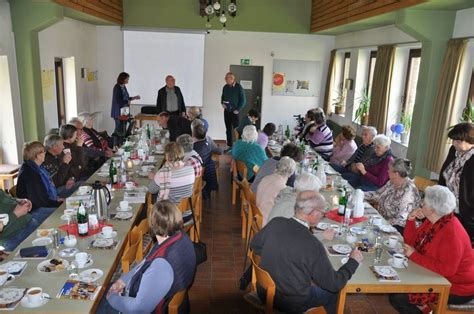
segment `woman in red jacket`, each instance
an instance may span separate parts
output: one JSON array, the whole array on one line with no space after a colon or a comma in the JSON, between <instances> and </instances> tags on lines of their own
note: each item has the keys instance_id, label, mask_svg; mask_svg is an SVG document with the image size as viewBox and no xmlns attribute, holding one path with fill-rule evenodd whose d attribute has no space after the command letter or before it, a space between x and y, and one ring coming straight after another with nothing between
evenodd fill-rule
<instances>
[{"instance_id":1,"label":"woman in red jacket","mask_svg":"<svg viewBox=\"0 0 474 314\"><path fill-rule=\"evenodd\" d=\"M453 211L456 206L456 199L453 193L446 187L438 185L426 188L423 207L415 210L410 214L406 223L404 234L405 243L404 247L405 255L414 262L445 277L451 283L451 287L448 304L462 304L467 303L474 299L474 255L471 245L470 238L458 219L454 215ZM390 296L390 302L400 313L430 313L428 304L436 302L437 294L396 294ZM415 219L424 219L422 224L417 228Z\"/></svg>"}]
</instances>

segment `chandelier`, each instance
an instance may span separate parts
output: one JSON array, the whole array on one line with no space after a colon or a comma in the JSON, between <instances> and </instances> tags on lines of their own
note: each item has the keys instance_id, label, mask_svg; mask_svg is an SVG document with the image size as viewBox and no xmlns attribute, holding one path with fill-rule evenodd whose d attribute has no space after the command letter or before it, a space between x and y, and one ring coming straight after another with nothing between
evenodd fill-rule
<instances>
[{"instance_id":1,"label":"chandelier","mask_svg":"<svg viewBox=\"0 0 474 314\"><path fill-rule=\"evenodd\" d=\"M201 8L201 16L206 17L208 22L205 25L208 30L212 27L211 20L214 17L218 18L219 22L222 24L223 30L225 30L229 15L232 18L236 16L237 10L236 0L232 0L228 1L224 0L200 0Z\"/></svg>"}]
</instances>

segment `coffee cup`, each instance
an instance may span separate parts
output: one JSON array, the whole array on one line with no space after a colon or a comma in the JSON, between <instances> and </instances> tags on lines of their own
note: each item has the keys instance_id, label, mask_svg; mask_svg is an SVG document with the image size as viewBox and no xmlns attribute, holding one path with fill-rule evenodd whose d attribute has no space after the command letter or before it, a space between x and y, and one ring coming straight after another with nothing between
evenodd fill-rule
<instances>
[{"instance_id":1,"label":"coffee cup","mask_svg":"<svg viewBox=\"0 0 474 314\"><path fill-rule=\"evenodd\" d=\"M41 303L43 299L43 289L39 287L34 287L29 289L28 289L26 293L28 302L33 305Z\"/></svg>"},{"instance_id":2,"label":"coffee cup","mask_svg":"<svg viewBox=\"0 0 474 314\"><path fill-rule=\"evenodd\" d=\"M81 194L85 194L91 189L90 186L80 186L79 189L79 193Z\"/></svg>"},{"instance_id":3,"label":"coffee cup","mask_svg":"<svg viewBox=\"0 0 474 314\"><path fill-rule=\"evenodd\" d=\"M110 238L112 236L113 232L113 228L110 226L104 226L102 229L102 235L106 238Z\"/></svg>"},{"instance_id":4,"label":"coffee cup","mask_svg":"<svg viewBox=\"0 0 474 314\"><path fill-rule=\"evenodd\" d=\"M407 257L400 253L397 253L393 254L393 266L398 267L398 268L406 266L407 260L408 260Z\"/></svg>"},{"instance_id":5,"label":"coffee cup","mask_svg":"<svg viewBox=\"0 0 474 314\"><path fill-rule=\"evenodd\" d=\"M9 215L7 214L0 214L0 221L4 226L8 224L9 220Z\"/></svg>"},{"instance_id":6,"label":"coffee cup","mask_svg":"<svg viewBox=\"0 0 474 314\"><path fill-rule=\"evenodd\" d=\"M0 285L3 285L7 280L9 276L9 273L5 271L0 271Z\"/></svg>"},{"instance_id":7,"label":"coffee cup","mask_svg":"<svg viewBox=\"0 0 474 314\"><path fill-rule=\"evenodd\" d=\"M121 210L125 211L128 210L129 204L129 202L127 201L120 201L119 205Z\"/></svg>"},{"instance_id":8,"label":"coffee cup","mask_svg":"<svg viewBox=\"0 0 474 314\"><path fill-rule=\"evenodd\" d=\"M398 242L398 237L396 236L390 236L388 239L388 243L391 248L395 248L397 246Z\"/></svg>"},{"instance_id":9,"label":"coffee cup","mask_svg":"<svg viewBox=\"0 0 474 314\"><path fill-rule=\"evenodd\" d=\"M79 267L81 268L85 266L90 259L91 257L91 255L85 252L80 252L75 255L75 260L78 266Z\"/></svg>"},{"instance_id":10,"label":"coffee cup","mask_svg":"<svg viewBox=\"0 0 474 314\"><path fill-rule=\"evenodd\" d=\"M67 148L66 147L63 151L64 154L70 154L71 153L71 149Z\"/></svg>"},{"instance_id":11,"label":"coffee cup","mask_svg":"<svg viewBox=\"0 0 474 314\"><path fill-rule=\"evenodd\" d=\"M73 235L69 235L64 238L64 245L67 247L73 247L77 244L77 240L75 236Z\"/></svg>"},{"instance_id":12,"label":"coffee cup","mask_svg":"<svg viewBox=\"0 0 474 314\"><path fill-rule=\"evenodd\" d=\"M134 182L130 181L126 181L128 182L125 182L125 188L128 190L132 190L135 186Z\"/></svg>"}]
</instances>

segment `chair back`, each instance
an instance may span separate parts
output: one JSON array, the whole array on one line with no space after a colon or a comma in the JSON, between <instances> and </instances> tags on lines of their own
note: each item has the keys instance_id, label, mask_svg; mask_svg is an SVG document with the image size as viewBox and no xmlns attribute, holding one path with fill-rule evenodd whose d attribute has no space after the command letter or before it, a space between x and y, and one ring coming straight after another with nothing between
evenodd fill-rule
<instances>
[{"instance_id":1,"label":"chair back","mask_svg":"<svg viewBox=\"0 0 474 314\"><path fill-rule=\"evenodd\" d=\"M147 211L147 217L150 217L153 209L153 204L154 206L152 199L152 193L148 192L146 194Z\"/></svg>"},{"instance_id":2,"label":"chair back","mask_svg":"<svg viewBox=\"0 0 474 314\"><path fill-rule=\"evenodd\" d=\"M8 190L10 191L8 191L11 196L15 198L17 197L16 190L17 186L15 185Z\"/></svg>"},{"instance_id":3,"label":"chair back","mask_svg":"<svg viewBox=\"0 0 474 314\"><path fill-rule=\"evenodd\" d=\"M138 251L137 254L137 261L140 262L143 258L149 251L151 248L153 244L152 236L150 234L150 229L148 219L143 219L140 223L137 228L138 228L142 241L143 246L142 247L142 252L141 256L138 256Z\"/></svg>"},{"instance_id":4,"label":"chair back","mask_svg":"<svg viewBox=\"0 0 474 314\"><path fill-rule=\"evenodd\" d=\"M178 314L178 310L181 305L185 299L187 291L188 290L182 290L174 294L171 300L168 305L168 314Z\"/></svg>"},{"instance_id":5,"label":"chair back","mask_svg":"<svg viewBox=\"0 0 474 314\"><path fill-rule=\"evenodd\" d=\"M178 208L183 214L190 209L190 203L189 198L183 198L177 206ZM188 222L184 224L184 231L190 235L191 238L191 230L194 224L194 222L192 218L188 221Z\"/></svg>"},{"instance_id":6,"label":"chair back","mask_svg":"<svg viewBox=\"0 0 474 314\"><path fill-rule=\"evenodd\" d=\"M255 276L256 283L266 291L265 306L265 314L269 314L273 312L273 305L276 288L275 284L269 273L259 267L259 266L254 259L254 255L253 253L251 258L253 273Z\"/></svg>"},{"instance_id":7,"label":"chair back","mask_svg":"<svg viewBox=\"0 0 474 314\"><path fill-rule=\"evenodd\" d=\"M422 192L425 192L425 189L430 186L436 185L436 182L432 180L424 178L419 176L415 176L414 181L415 184L418 190Z\"/></svg>"},{"instance_id":8,"label":"chair back","mask_svg":"<svg viewBox=\"0 0 474 314\"><path fill-rule=\"evenodd\" d=\"M134 245L138 244L138 246L136 250L135 259L138 263L142 260L144 256L143 251L143 235L139 227L138 226L134 226L130 232L129 235L129 243L130 247L134 246Z\"/></svg>"},{"instance_id":9,"label":"chair back","mask_svg":"<svg viewBox=\"0 0 474 314\"><path fill-rule=\"evenodd\" d=\"M233 173L234 178L238 178L239 173L242 179L247 179L247 173L248 171L245 162L237 160L236 159L234 163L235 167L235 173Z\"/></svg>"},{"instance_id":10,"label":"chair back","mask_svg":"<svg viewBox=\"0 0 474 314\"><path fill-rule=\"evenodd\" d=\"M122 272L127 274L130 270L130 268L133 263L136 259L137 251L139 247L141 247L142 243L143 242L139 241L125 248L125 249L121 259L122 268Z\"/></svg>"},{"instance_id":11,"label":"chair back","mask_svg":"<svg viewBox=\"0 0 474 314\"><path fill-rule=\"evenodd\" d=\"M236 141L240 139L240 136L238 131L237 128L234 128L233 131L234 136L234 140Z\"/></svg>"}]
</instances>

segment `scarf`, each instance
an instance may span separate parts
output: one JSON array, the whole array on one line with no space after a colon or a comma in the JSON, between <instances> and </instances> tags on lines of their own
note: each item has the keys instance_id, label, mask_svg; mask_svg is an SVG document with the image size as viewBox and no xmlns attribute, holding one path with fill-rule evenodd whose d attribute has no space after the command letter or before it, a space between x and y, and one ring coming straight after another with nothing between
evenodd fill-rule
<instances>
[{"instance_id":1,"label":"scarf","mask_svg":"<svg viewBox=\"0 0 474 314\"><path fill-rule=\"evenodd\" d=\"M34 161L30 160L29 159L26 163L35 173L39 174L40 177L43 184L46 189L48 196L50 200L56 201L58 197L56 189L53 183L49 174L44 168L37 165Z\"/></svg>"},{"instance_id":2,"label":"scarf","mask_svg":"<svg viewBox=\"0 0 474 314\"><path fill-rule=\"evenodd\" d=\"M368 167L373 166L381 162L387 158L387 157L392 155L391 149L390 148L381 156L377 156L375 152L375 150L368 159L364 162L364 166L367 168Z\"/></svg>"},{"instance_id":3,"label":"scarf","mask_svg":"<svg viewBox=\"0 0 474 314\"><path fill-rule=\"evenodd\" d=\"M474 148L471 148L470 150L463 152L456 151L455 155L455 159L449 164L445 170L442 175L443 175L446 181L446 186L452 191L456 198L458 205L456 211L458 210L459 204L459 195L460 179L464 165L474 154Z\"/></svg>"},{"instance_id":4,"label":"scarf","mask_svg":"<svg viewBox=\"0 0 474 314\"><path fill-rule=\"evenodd\" d=\"M450 223L455 214L451 213L440 218L436 223L432 225L430 229L426 231L424 230L418 233L416 237L414 247L416 251L420 254L425 254L427 244L432 242L433 239L436 235L446 224ZM438 295L433 293L409 293L409 301L411 304L422 305L427 305L431 303L435 303L437 301Z\"/></svg>"},{"instance_id":5,"label":"scarf","mask_svg":"<svg viewBox=\"0 0 474 314\"><path fill-rule=\"evenodd\" d=\"M94 145L97 149L103 149L103 145L102 144L100 135L93 129L88 129L90 128L83 127L83 132L85 132L89 137L92 141Z\"/></svg>"}]
</instances>

